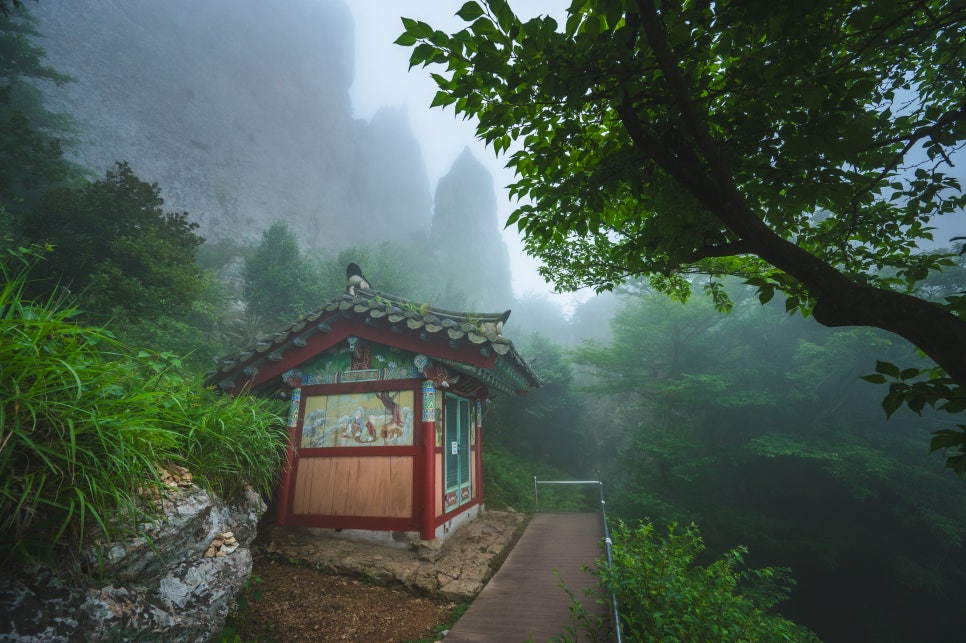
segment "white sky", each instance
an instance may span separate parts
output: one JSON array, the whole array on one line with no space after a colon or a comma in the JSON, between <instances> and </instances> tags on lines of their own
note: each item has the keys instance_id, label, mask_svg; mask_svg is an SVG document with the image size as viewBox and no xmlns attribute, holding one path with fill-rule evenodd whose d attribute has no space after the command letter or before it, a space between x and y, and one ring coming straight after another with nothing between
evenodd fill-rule
<instances>
[{"instance_id":1,"label":"white sky","mask_svg":"<svg viewBox=\"0 0 966 643\"><path fill-rule=\"evenodd\" d=\"M411 49L392 44L404 29L399 16L425 21L437 29L453 32L466 25L455 14L466 0L347 0L355 19L356 59L355 79L350 94L356 117L368 119L382 106L405 108L415 136L420 143L429 176L431 190L435 191L437 181L446 174L459 154L468 146L476 158L485 165L493 176L501 225L513 209L505 188L513 179L513 174L504 168L504 161L495 157L494 152L475 139L473 123L456 117L452 108L428 108L437 89L429 74L442 69L415 67L408 72L408 61ZM502 232L509 252L515 293L519 298L530 294L551 295L552 289L536 272L537 262L524 254L518 232L514 226ZM513 9L526 16L551 13L560 21L569 2L565 0L518 0ZM553 295L564 306L573 299L573 295Z\"/></svg>"}]
</instances>

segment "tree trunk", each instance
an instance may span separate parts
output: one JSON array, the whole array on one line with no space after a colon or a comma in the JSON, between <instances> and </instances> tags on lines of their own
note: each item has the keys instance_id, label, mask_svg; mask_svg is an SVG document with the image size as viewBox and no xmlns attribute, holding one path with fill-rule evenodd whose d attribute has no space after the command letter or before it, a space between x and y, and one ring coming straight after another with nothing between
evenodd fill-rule
<instances>
[{"instance_id":1,"label":"tree trunk","mask_svg":"<svg viewBox=\"0 0 966 643\"><path fill-rule=\"evenodd\" d=\"M615 101L615 107L635 147L675 179L748 246L751 252L801 282L816 300L813 313L818 322L830 327L847 326L868 326L890 331L908 340L927 354L960 386L966 386L966 322L936 304L910 295L855 283L833 266L778 235L747 205L726 162L691 97L691 92L669 47L663 25L653 0L636 0L643 34L662 70L672 100L680 110L684 128L692 137L696 149L677 149L645 128L627 96ZM637 23L636 17L628 16L629 24Z\"/></svg>"}]
</instances>

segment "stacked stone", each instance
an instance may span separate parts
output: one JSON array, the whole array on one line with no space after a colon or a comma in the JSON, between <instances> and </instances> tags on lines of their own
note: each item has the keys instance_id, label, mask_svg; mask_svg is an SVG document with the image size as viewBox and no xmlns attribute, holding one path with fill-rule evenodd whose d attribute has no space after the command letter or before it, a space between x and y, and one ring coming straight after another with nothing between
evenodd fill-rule
<instances>
[{"instance_id":1,"label":"stacked stone","mask_svg":"<svg viewBox=\"0 0 966 643\"><path fill-rule=\"evenodd\" d=\"M203 556L204 558L223 557L232 553L239 548L239 544L230 530L217 535L212 539L211 543Z\"/></svg>"}]
</instances>

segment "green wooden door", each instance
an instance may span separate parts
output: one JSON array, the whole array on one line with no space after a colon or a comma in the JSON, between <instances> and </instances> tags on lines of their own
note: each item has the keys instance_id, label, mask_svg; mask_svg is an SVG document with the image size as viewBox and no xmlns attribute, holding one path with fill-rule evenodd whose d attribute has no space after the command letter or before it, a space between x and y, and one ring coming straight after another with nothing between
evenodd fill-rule
<instances>
[{"instance_id":1,"label":"green wooden door","mask_svg":"<svg viewBox=\"0 0 966 643\"><path fill-rule=\"evenodd\" d=\"M469 400L454 395L446 394L444 439L445 467L445 510L450 511L472 499L472 487L470 471L471 457L470 432L471 422Z\"/></svg>"}]
</instances>

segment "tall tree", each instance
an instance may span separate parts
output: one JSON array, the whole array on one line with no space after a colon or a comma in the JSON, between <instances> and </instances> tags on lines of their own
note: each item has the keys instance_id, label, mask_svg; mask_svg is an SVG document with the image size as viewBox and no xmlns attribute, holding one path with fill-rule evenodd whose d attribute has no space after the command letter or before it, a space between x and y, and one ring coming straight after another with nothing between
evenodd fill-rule
<instances>
[{"instance_id":1,"label":"tall tree","mask_svg":"<svg viewBox=\"0 0 966 643\"><path fill-rule=\"evenodd\" d=\"M889 424L876 417L877 391L859 379L858 356L875 352L893 360L912 351L908 344L880 331L864 328L830 330L784 314L780 301L763 307L736 288L736 308L730 316L718 313L702 298L682 305L654 292L623 298L625 305L614 318L612 341L585 345L574 357L597 377L586 424L598 431L605 450L605 479L609 481L608 513L631 521L647 515L659 522L700 522L710 548L716 555L740 543L750 546L753 564L791 566L798 584L786 612L831 640L942 640L956 636L958 624L957 589L965 580L966 501L959 481L944 474L940 463L923 458L914 415L902 411Z\"/></svg>"},{"instance_id":2,"label":"tall tree","mask_svg":"<svg viewBox=\"0 0 966 643\"><path fill-rule=\"evenodd\" d=\"M290 322L300 314L310 309L320 301L318 272L303 253L295 234L283 221L277 221L263 232L261 240L250 256L246 257L243 270L245 306L249 316L251 333L247 340L251 341L255 332L271 330L280 323Z\"/></svg>"},{"instance_id":3,"label":"tall tree","mask_svg":"<svg viewBox=\"0 0 966 643\"><path fill-rule=\"evenodd\" d=\"M39 35L35 28L35 22L24 10L9 16L6 5L0 5L0 206L12 213L21 213L35 204L38 197L44 190L63 181L71 175L72 166L63 158L62 141L70 133L71 125L67 116L51 112L44 104L38 84L49 83L61 86L71 79L44 63L46 54L34 41Z\"/></svg>"},{"instance_id":4,"label":"tall tree","mask_svg":"<svg viewBox=\"0 0 966 643\"><path fill-rule=\"evenodd\" d=\"M119 162L100 179L80 188L61 188L49 192L38 206L19 220L19 233L29 242L51 246L52 252L34 269L35 287L47 291L60 284L83 296L82 304L88 320L99 323L115 317L123 317L129 320L168 315L191 304L204 288L202 275L195 265L195 252L204 239L193 232L199 226L189 220L187 213L165 212L159 186L139 180L127 163Z\"/></svg>"},{"instance_id":5,"label":"tall tree","mask_svg":"<svg viewBox=\"0 0 966 643\"><path fill-rule=\"evenodd\" d=\"M882 378L896 385L894 400L936 404L954 412L966 408L966 324L959 311L912 295L907 289L948 262L942 254L917 252L919 243L931 238L931 218L961 210L966 200L949 168L954 154L966 141L966 83L961 72L966 5L952 0L799 3L624 0L573 1L562 29L549 16L520 21L505 0L465 3L457 14L470 25L452 36L407 18L398 44L413 46L411 65L442 64L447 70L433 76L440 89L433 102L478 119L477 134L498 152L515 149L508 159L518 178L510 193L528 199L508 219L524 233L527 251L543 260L542 273L564 289L587 285L606 290L630 276L648 276L656 286L678 295L688 291L685 273L740 274L758 289L763 301L783 291L790 309L801 309L826 326L868 325L896 333L918 346L945 371L917 387L906 381L920 372L886 368ZM966 473L966 429L937 438L933 444L960 450L949 464Z\"/></svg>"},{"instance_id":6,"label":"tall tree","mask_svg":"<svg viewBox=\"0 0 966 643\"><path fill-rule=\"evenodd\" d=\"M543 382L542 386L527 397L498 397L487 410L485 420L486 439L500 444L530 463L542 462L564 470L573 475L587 475L600 465L593 440L597 432L587 428L583 406L575 392L573 371L561 348L543 335L535 332L520 342L520 352L531 359L534 370Z\"/></svg>"}]
</instances>

